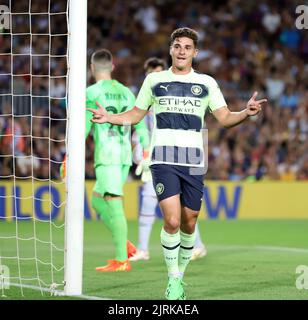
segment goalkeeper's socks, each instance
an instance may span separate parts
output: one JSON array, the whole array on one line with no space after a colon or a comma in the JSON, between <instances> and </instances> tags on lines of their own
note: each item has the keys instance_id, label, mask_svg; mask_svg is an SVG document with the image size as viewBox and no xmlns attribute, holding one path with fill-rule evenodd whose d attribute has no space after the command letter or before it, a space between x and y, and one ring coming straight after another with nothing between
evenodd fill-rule
<instances>
[{"instance_id":1,"label":"goalkeeper's socks","mask_svg":"<svg viewBox=\"0 0 308 320\"><path fill-rule=\"evenodd\" d=\"M188 234L181 231L180 232L180 238L181 244L180 242L179 257L179 272L184 273L186 268L190 261L195 243L196 237L196 233Z\"/></svg>"},{"instance_id":2,"label":"goalkeeper's socks","mask_svg":"<svg viewBox=\"0 0 308 320\"><path fill-rule=\"evenodd\" d=\"M110 231L112 230L111 223L111 216L109 210L111 209L109 209L107 201L100 197L93 195L92 200L92 206L93 208L100 216L105 225L108 229Z\"/></svg>"},{"instance_id":3,"label":"goalkeeper's socks","mask_svg":"<svg viewBox=\"0 0 308 320\"><path fill-rule=\"evenodd\" d=\"M119 261L124 261L128 259L127 252L127 223L124 211L123 203L122 199L116 199L112 200L108 200L106 201L108 205L110 214L110 225L111 229L112 237L115 247L115 259Z\"/></svg>"},{"instance_id":4,"label":"goalkeeper's socks","mask_svg":"<svg viewBox=\"0 0 308 320\"><path fill-rule=\"evenodd\" d=\"M176 277L180 275L178 264L178 260L180 243L180 234L179 230L178 232L174 234L170 234L165 231L162 227L161 234L161 244L162 244L165 261L167 266L168 272L169 277Z\"/></svg>"}]
</instances>

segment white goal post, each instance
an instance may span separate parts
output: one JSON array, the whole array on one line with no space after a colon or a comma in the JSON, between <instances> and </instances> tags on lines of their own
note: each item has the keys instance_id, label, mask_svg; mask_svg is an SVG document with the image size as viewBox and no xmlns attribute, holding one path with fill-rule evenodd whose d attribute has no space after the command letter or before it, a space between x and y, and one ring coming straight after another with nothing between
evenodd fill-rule
<instances>
[{"instance_id":1,"label":"white goal post","mask_svg":"<svg viewBox=\"0 0 308 320\"><path fill-rule=\"evenodd\" d=\"M64 279L65 283L64 290L66 295L82 295L83 238L84 201L85 157L85 112L86 90L86 58L87 36L87 0L70 0L69 7L69 57L68 72L69 76L68 95L68 132L67 161L67 202L65 219L65 258Z\"/></svg>"},{"instance_id":2,"label":"white goal post","mask_svg":"<svg viewBox=\"0 0 308 320\"><path fill-rule=\"evenodd\" d=\"M38 290L42 294L77 296L82 295L83 261L83 236L85 181L85 121L87 62L87 0L4 0L0 1L0 297L11 297L28 296L29 290ZM66 151L66 182L60 179L59 168L62 163Z\"/></svg>"}]
</instances>

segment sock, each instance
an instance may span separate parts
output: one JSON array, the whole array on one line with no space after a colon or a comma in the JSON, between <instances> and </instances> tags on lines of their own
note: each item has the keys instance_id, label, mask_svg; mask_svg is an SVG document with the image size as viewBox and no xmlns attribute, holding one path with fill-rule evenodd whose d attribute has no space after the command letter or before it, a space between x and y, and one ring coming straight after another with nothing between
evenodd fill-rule
<instances>
[{"instance_id":1,"label":"sock","mask_svg":"<svg viewBox=\"0 0 308 320\"><path fill-rule=\"evenodd\" d=\"M174 234L170 234L165 231L162 227L161 234L161 242L163 249L164 256L168 271L168 276L171 277L176 277L180 276L178 264L178 260L180 243L180 234L179 230L178 232Z\"/></svg>"},{"instance_id":2,"label":"sock","mask_svg":"<svg viewBox=\"0 0 308 320\"><path fill-rule=\"evenodd\" d=\"M140 215L139 218L139 237L138 248L141 250L148 251L148 245L153 223L155 219L155 216L151 215Z\"/></svg>"},{"instance_id":3,"label":"sock","mask_svg":"<svg viewBox=\"0 0 308 320\"><path fill-rule=\"evenodd\" d=\"M187 234L181 231L180 232L180 237L181 243L179 251L179 270L183 276L184 273L186 268L190 261L195 242L195 232L191 234Z\"/></svg>"},{"instance_id":4,"label":"sock","mask_svg":"<svg viewBox=\"0 0 308 320\"><path fill-rule=\"evenodd\" d=\"M115 245L115 259L119 261L123 261L127 259L127 225L126 218L124 213L123 204L123 200L109 200L107 201L100 197L92 196L92 205L96 212L100 215L102 220L109 231L111 232L114 245Z\"/></svg>"},{"instance_id":5,"label":"sock","mask_svg":"<svg viewBox=\"0 0 308 320\"><path fill-rule=\"evenodd\" d=\"M110 221L112 237L115 247L115 259L119 261L124 261L128 259L127 252L127 223L124 211L123 202L124 201L116 199L118 200L109 200L105 202L107 202L110 214Z\"/></svg>"},{"instance_id":6,"label":"sock","mask_svg":"<svg viewBox=\"0 0 308 320\"><path fill-rule=\"evenodd\" d=\"M200 233L198 225L198 223L197 223L195 228L196 238L194 248L200 248L204 247L204 245L201 239Z\"/></svg>"},{"instance_id":7,"label":"sock","mask_svg":"<svg viewBox=\"0 0 308 320\"><path fill-rule=\"evenodd\" d=\"M111 224L111 218L107 202L103 198L99 197L93 195L92 200L92 206L95 211L99 214L103 222L109 231L113 230L112 229Z\"/></svg>"}]
</instances>

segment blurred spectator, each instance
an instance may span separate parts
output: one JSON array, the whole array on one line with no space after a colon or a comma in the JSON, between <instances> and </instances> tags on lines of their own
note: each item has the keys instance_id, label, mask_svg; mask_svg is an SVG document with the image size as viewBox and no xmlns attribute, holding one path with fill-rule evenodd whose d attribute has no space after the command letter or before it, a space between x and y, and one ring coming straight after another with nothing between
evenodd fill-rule
<instances>
[{"instance_id":1,"label":"blurred spectator","mask_svg":"<svg viewBox=\"0 0 308 320\"><path fill-rule=\"evenodd\" d=\"M227 130L219 126L211 114L206 114L206 126L209 130L208 165L207 179L238 180L252 181L269 179L296 180L308 180L308 66L307 62L308 46L307 31L295 29L295 9L297 1L283 0L278 3L271 0L263 0L256 2L237 0L207 2L196 0L192 2L181 0L138 0L128 1L88 0L88 56L99 47L106 47L113 53L115 65L114 77L129 86L136 94L143 80L143 62L149 57L154 55L169 61L168 40L171 32L177 27L186 26L196 29L200 37L199 54L195 62L196 69L217 78L230 110L240 110L253 91L259 91L259 97L265 96L270 100L260 115L249 119L239 126ZM45 15L35 15L32 20L32 32L39 35L25 36L14 36L13 42L10 35L0 35L0 175L5 176L13 175L12 150L12 121L14 113L14 144L15 154L30 156L18 165L20 174L28 174L30 159L33 164L33 175L43 179L50 177L59 178L58 167L65 153L66 119L66 81L67 67L66 63L67 37L53 35L51 40L43 33L48 32L48 20ZM68 32L64 18L60 13L51 19L51 31L59 34ZM28 15L20 15L14 22L15 33L30 30ZM94 178L92 152L86 154L86 178ZM66 12L65 0L52 0L50 12ZM22 0L13 4L17 13L23 10ZM39 3L35 2L32 9L35 13L40 11ZM86 144L91 148L93 141L90 136ZM61 57L44 57L48 53ZM14 106L12 106L12 93L21 97L14 96ZM11 52L25 56L11 56ZM33 113L32 121L26 114ZM94 80L88 75L88 83ZM15 77L10 76L12 67ZM32 53L31 59L26 56Z\"/></svg>"},{"instance_id":2,"label":"blurred spectator","mask_svg":"<svg viewBox=\"0 0 308 320\"><path fill-rule=\"evenodd\" d=\"M140 22L142 25L146 33L153 33L157 32L158 28L158 24L156 19L157 15L157 10L151 1L146 0L144 5L139 8L134 17L136 21Z\"/></svg>"},{"instance_id":3,"label":"blurred spectator","mask_svg":"<svg viewBox=\"0 0 308 320\"><path fill-rule=\"evenodd\" d=\"M290 84L291 85L287 85L284 91L279 100L279 103L280 107L285 108L290 108L294 109L298 106L299 100L299 95L300 94L296 93L296 89L294 85Z\"/></svg>"},{"instance_id":4,"label":"blurred spectator","mask_svg":"<svg viewBox=\"0 0 308 320\"><path fill-rule=\"evenodd\" d=\"M269 99L275 102L279 99L285 88L285 82L281 72L279 74L277 67L273 66L270 71L270 73L265 82L266 88L266 94Z\"/></svg>"},{"instance_id":5,"label":"blurred spectator","mask_svg":"<svg viewBox=\"0 0 308 320\"><path fill-rule=\"evenodd\" d=\"M263 16L262 20L262 24L266 30L269 34L275 34L280 26L281 22L281 16L278 11L278 8L275 6L271 7L270 7Z\"/></svg>"}]
</instances>

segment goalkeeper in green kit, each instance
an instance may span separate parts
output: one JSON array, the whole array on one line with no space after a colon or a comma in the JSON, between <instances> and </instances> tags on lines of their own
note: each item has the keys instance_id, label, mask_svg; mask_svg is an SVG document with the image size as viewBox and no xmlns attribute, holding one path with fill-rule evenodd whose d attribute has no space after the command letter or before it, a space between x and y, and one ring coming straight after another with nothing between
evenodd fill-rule
<instances>
[{"instance_id":1,"label":"goalkeeper in green kit","mask_svg":"<svg viewBox=\"0 0 308 320\"><path fill-rule=\"evenodd\" d=\"M130 127L107 124L101 125L92 122L92 113L86 110L86 138L92 129L95 146L94 157L94 162L96 181L93 191L92 206L101 217L108 230L111 232L113 242L115 246L115 259L109 260L106 266L98 267L95 269L100 272L129 271L131 268L128 258L134 254L136 250L133 244L127 240L127 223L124 211L123 202L123 187L129 173L130 166L132 165L132 153ZM86 108L97 108L96 101L106 106L107 112L115 114L123 112L132 109L135 103L135 96L127 87L110 77L114 67L111 54L106 48L95 52L91 58L91 70L97 82L87 88L86 97ZM144 149L149 148L149 138L147 129L145 123L142 122L134 126L137 131L141 143Z\"/></svg>"}]
</instances>

